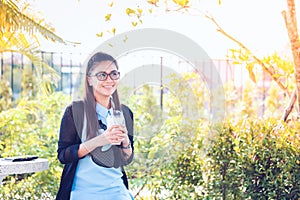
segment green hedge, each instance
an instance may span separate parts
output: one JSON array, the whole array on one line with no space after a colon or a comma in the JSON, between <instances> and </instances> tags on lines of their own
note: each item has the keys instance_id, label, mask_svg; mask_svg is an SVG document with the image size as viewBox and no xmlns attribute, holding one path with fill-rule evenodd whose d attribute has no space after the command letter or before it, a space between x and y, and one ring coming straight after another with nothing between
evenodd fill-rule
<instances>
[{"instance_id":1,"label":"green hedge","mask_svg":"<svg viewBox=\"0 0 300 200\"><path fill-rule=\"evenodd\" d=\"M0 147L1 157L24 155L37 155L40 157L49 159L49 170L32 174L14 175L10 175L3 180L3 186L1 186L0 195L0 199L40 199L53 199L57 191L62 169L62 167L56 157L58 134L61 117L66 104L71 100L61 93L54 93L50 96L38 97L34 100L20 100L16 107L0 113Z\"/></svg>"},{"instance_id":2,"label":"green hedge","mask_svg":"<svg viewBox=\"0 0 300 200\"><path fill-rule=\"evenodd\" d=\"M204 182L196 199L278 199L282 200L287 199L293 199L298 200L300 196L300 136L299 131L300 125L297 121L290 124L282 124L278 121L273 119L265 120L251 120L249 119L235 124L227 123L218 128L210 144L207 148L208 150L203 161L198 163L202 166L202 174L204 178ZM189 173L192 174L195 169L191 169ZM197 186L194 183L190 186Z\"/></svg>"},{"instance_id":3,"label":"green hedge","mask_svg":"<svg viewBox=\"0 0 300 200\"><path fill-rule=\"evenodd\" d=\"M145 199L144 191L150 192L148 199L263 199L300 199L300 126L299 122L292 122L286 124L274 119L261 120L253 119L245 119L234 123L227 122L217 127L208 128L208 123L204 121L191 121L182 126L177 126L181 121L180 116L175 112L174 116L167 119L160 129L149 138L142 138L138 133L136 139L136 157L133 163L127 168L131 183L131 189L137 194L136 199ZM56 153L59 125L65 107L71 99L60 93L53 93L51 96L37 97L33 100L20 100L16 107L0 112L0 147L1 157L28 154L36 154L49 160L50 164L49 170L32 174L10 176L5 179L0 191L0 199L53 199L57 191L61 173L62 165L56 160ZM134 112L139 113L141 108L133 106ZM136 123L143 123L137 119Z\"/></svg>"}]
</instances>

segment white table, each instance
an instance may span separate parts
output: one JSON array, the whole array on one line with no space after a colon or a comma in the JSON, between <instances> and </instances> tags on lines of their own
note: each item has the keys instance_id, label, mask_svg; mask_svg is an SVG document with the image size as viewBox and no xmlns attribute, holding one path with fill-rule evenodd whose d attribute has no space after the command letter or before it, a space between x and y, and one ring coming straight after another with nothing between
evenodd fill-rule
<instances>
[{"instance_id":1,"label":"white table","mask_svg":"<svg viewBox=\"0 0 300 200\"><path fill-rule=\"evenodd\" d=\"M20 174L29 173L38 172L49 169L49 164L47 159L41 158L36 159L29 161L16 162L8 161L3 158L1 158L0 161L0 184L1 184L3 179L8 175L16 174Z\"/></svg>"}]
</instances>

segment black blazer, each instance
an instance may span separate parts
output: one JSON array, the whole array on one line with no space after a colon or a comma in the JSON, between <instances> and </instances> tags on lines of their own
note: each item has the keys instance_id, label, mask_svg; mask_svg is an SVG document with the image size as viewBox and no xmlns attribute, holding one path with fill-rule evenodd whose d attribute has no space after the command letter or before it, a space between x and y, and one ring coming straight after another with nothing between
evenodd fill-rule
<instances>
[{"instance_id":1,"label":"black blazer","mask_svg":"<svg viewBox=\"0 0 300 200\"><path fill-rule=\"evenodd\" d=\"M61 121L58 145L57 155L58 159L64 166L61 178L60 183L59 189L56 196L56 200L69 200L73 182L79 158L78 153L79 145L81 144L81 140L77 131L83 129L78 129L78 123L80 127L83 123L83 117L78 119L74 119L73 113L74 109L82 109L83 114L83 101L75 101L66 108L63 116ZM133 113L126 105L122 105L122 110L123 110L126 123L126 127L128 131L128 135L131 143L132 151L132 155L128 163L131 163L134 154L133 125ZM124 169L122 166L122 171L123 175L122 178L125 185L128 190L128 180ZM76 121L77 127L76 126L74 121ZM80 105L78 107L73 105Z\"/></svg>"}]
</instances>

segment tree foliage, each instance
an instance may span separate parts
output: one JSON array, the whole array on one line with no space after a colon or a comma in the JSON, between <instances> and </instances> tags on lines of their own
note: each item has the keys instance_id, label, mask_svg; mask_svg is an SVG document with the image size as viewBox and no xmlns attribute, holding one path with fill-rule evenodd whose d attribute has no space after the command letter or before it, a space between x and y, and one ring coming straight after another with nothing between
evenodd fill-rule
<instances>
[{"instance_id":1,"label":"tree foliage","mask_svg":"<svg viewBox=\"0 0 300 200\"><path fill-rule=\"evenodd\" d=\"M43 18L37 17L37 14L32 11L29 4L25 1L13 0L0 0L0 52L16 52L20 53L30 59L35 67L35 73L41 86L39 91L45 94L49 94L50 85L56 82L59 78L58 74L40 58L39 53L40 53L39 49L40 45L38 36L40 35L45 38L53 41L62 43L67 44L67 42L60 37L54 33L54 28L47 24Z\"/></svg>"},{"instance_id":2,"label":"tree foliage","mask_svg":"<svg viewBox=\"0 0 300 200\"><path fill-rule=\"evenodd\" d=\"M62 170L62 167L57 159L57 144L60 121L64 109L70 99L61 93L54 93L50 96L41 96L39 95L33 99L22 98L15 107L0 112L0 139L0 147L1 157L32 155L38 155L39 157L48 159L49 163L49 169L46 171L30 174L14 175L7 176L3 181L3 185L1 186L0 199L54 199L58 186Z\"/></svg>"},{"instance_id":3,"label":"tree foliage","mask_svg":"<svg viewBox=\"0 0 300 200\"><path fill-rule=\"evenodd\" d=\"M29 35L36 35L34 34L39 33L44 37L53 41L62 42L62 43L65 41L54 33L54 29L46 23L44 19L39 18L35 17L31 9L31 12L28 12L30 5L26 1L12 0L1 0L0 3L0 33L4 34L7 33L15 33L17 34L26 32ZM1 37L5 37L5 35Z\"/></svg>"},{"instance_id":4,"label":"tree foliage","mask_svg":"<svg viewBox=\"0 0 300 200\"><path fill-rule=\"evenodd\" d=\"M255 66L259 66L277 83L279 88L285 92L290 101L284 110L282 117L282 120L286 121L294 107L298 116L299 115L300 101L300 95L296 95L300 92L300 61L298 53L300 48L299 35L297 25L295 0L286 0L287 5L287 9L282 11L282 15L284 19L289 37L293 61L284 61L277 55L266 56L266 58L260 58L253 53L249 48L222 28L213 17L214 16L205 15L212 23L216 25L217 31L238 45L241 49L234 50L233 58L234 59L244 63L247 70L252 81L257 82L257 78L254 70ZM154 10L162 10L166 12L177 12L190 14L195 13L200 16L204 16L200 9L197 1L179 0L165 1L153 0L148 0L147 3L143 2L139 2L135 8L126 8L126 12L130 19L133 26L135 27L139 24L143 23L142 17L148 14L152 14ZM98 36L103 37L103 31L97 34ZM116 34L116 26L112 29L114 30L113 34ZM294 106L297 98L298 105ZM293 76L293 80L290 82L291 75ZM293 86L291 90L290 86L291 82ZM221 1L216 2L220 5ZM265 59L270 60L267 63ZM227 1L222 2L224 5ZM110 23L110 19L106 21ZM109 4L113 6L113 3ZM111 13L108 15L111 17ZM288 76L286 80L286 76Z\"/></svg>"}]
</instances>

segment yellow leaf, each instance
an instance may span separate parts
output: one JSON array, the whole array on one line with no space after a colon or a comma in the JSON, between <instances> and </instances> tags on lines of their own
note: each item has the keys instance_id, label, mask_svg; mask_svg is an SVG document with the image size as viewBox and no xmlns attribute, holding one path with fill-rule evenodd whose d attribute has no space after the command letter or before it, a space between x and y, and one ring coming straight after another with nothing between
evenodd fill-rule
<instances>
[{"instance_id":1,"label":"yellow leaf","mask_svg":"<svg viewBox=\"0 0 300 200\"><path fill-rule=\"evenodd\" d=\"M101 33L97 33L96 36L98 37L102 37L103 36L103 32L99 32Z\"/></svg>"},{"instance_id":2,"label":"yellow leaf","mask_svg":"<svg viewBox=\"0 0 300 200\"><path fill-rule=\"evenodd\" d=\"M127 16L128 15L135 14L135 10L131 9L132 8L127 8L126 11Z\"/></svg>"},{"instance_id":3,"label":"yellow leaf","mask_svg":"<svg viewBox=\"0 0 300 200\"><path fill-rule=\"evenodd\" d=\"M160 1L158 0L148 0L147 2L151 4L155 5Z\"/></svg>"},{"instance_id":4,"label":"yellow leaf","mask_svg":"<svg viewBox=\"0 0 300 200\"><path fill-rule=\"evenodd\" d=\"M37 42L38 45L40 45L40 43L38 37L36 35L32 36L34 37L36 42Z\"/></svg>"},{"instance_id":5,"label":"yellow leaf","mask_svg":"<svg viewBox=\"0 0 300 200\"><path fill-rule=\"evenodd\" d=\"M115 2L111 2L109 5L109 7L112 7L114 3Z\"/></svg>"},{"instance_id":6,"label":"yellow leaf","mask_svg":"<svg viewBox=\"0 0 300 200\"><path fill-rule=\"evenodd\" d=\"M284 77L284 74L273 74L272 77L277 78Z\"/></svg>"},{"instance_id":7,"label":"yellow leaf","mask_svg":"<svg viewBox=\"0 0 300 200\"><path fill-rule=\"evenodd\" d=\"M22 40L23 45L26 47L30 46L30 45L26 39L27 38L23 35L25 34L19 33L19 38L21 42Z\"/></svg>"},{"instance_id":8,"label":"yellow leaf","mask_svg":"<svg viewBox=\"0 0 300 200\"><path fill-rule=\"evenodd\" d=\"M139 8L137 10L139 14L142 14L143 10Z\"/></svg>"},{"instance_id":9,"label":"yellow leaf","mask_svg":"<svg viewBox=\"0 0 300 200\"><path fill-rule=\"evenodd\" d=\"M176 4L181 6L184 7L189 3L189 0L173 0Z\"/></svg>"},{"instance_id":10,"label":"yellow leaf","mask_svg":"<svg viewBox=\"0 0 300 200\"><path fill-rule=\"evenodd\" d=\"M149 13L152 14L153 10L151 9L149 9Z\"/></svg>"},{"instance_id":11,"label":"yellow leaf","mask_svg":"<svg viewBox=\"0 0 300 200\"><path fill-rule=\"evenodd\" d=\"M248 65L247 63L246 69L248 70L250 79L255 83L256 83L256 79L255 75L253 71L254 66L253 63L249 63Z\"/></svg>"},{"instance_id":12,"label":"yellow leaf","mask_svg":"<svg viewBox=\"0 0 300 200\"><path fill-rule=\"evenodd\" d=\"M134 28L137 24L137 22L132 22L132 26L133 24Z\"/></svg>"},{"instance_id":13,"label":"yellow leaf","mask_svg":"<svg viewBox=\"0 0 300 200\"><path fill-rule=\"evenodd\" d=\"M115 34L116 30L115 28L112 28L112 33Z\"/></svg>"},{"instance_id":14,"label":"yellow leaf","mask_svg":"<svg viewBox=\"0 0 300 200\"><path fill-rule=\"evenodd\" d=\"M111 19L111 14L110 13L105 16L105 20L108 21Z\"/></svg>"}]
</instances>

